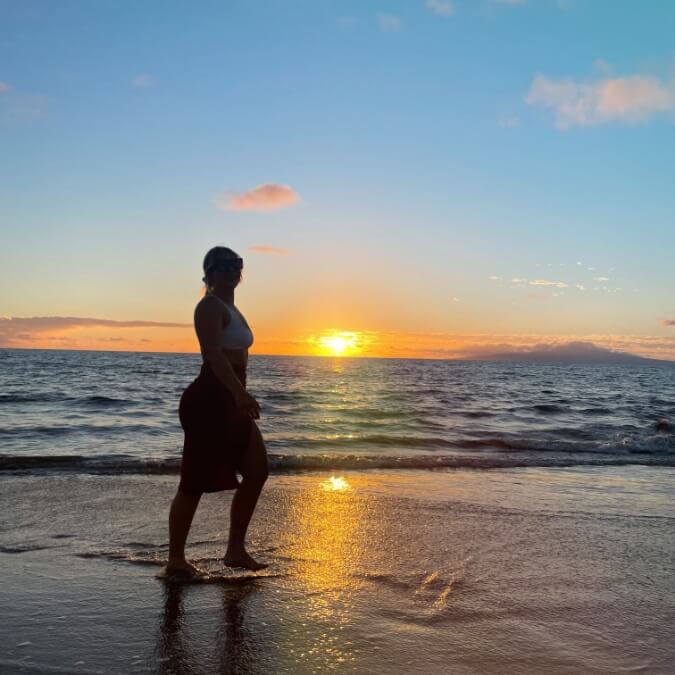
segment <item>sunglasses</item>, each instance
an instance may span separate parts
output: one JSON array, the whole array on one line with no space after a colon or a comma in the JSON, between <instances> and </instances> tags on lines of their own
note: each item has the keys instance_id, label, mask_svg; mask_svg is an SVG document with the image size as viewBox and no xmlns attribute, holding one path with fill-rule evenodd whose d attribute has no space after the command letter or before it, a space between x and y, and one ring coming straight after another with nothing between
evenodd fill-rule
<instances>
[{"instance_id":1,"label":"sunglasses","mask_svg":"<svg viewBox=\"0 0 675 675\"><path fill-rule=\"evenodd\" d=\"M222 260L214 263L208 268L208 272L215 271L215 270L222 271L238 271L242 270L243 266L243 258L234 258L227 260Z\"/></svg>"}]
</instances>

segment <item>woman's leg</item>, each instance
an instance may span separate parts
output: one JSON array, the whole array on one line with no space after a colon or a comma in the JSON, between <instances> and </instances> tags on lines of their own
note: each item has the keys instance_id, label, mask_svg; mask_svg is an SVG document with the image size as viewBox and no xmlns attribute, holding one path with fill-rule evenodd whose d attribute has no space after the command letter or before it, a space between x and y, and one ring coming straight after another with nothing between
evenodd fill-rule
<instances>
[{"instance_id":1,"label":"woman's leg","mask_svg":"<svg viewBox=\"0 0 675 675\"><path fill-rule=\"evenodd\" d=\"M194 567L185 560L185 546L189 530L202 494L189 494L178 490L171 504L169 519L169 532L170 538L167 568L197 571Z\"/></svg>"},{"instance_id":2,"label":"woman's leg","mask_svg":"<svg viewBox=\"0 0 675 675\"><path fill-rule=\"evenodd\" d=\"M250 569L260 569L266 565L257 562L245 551L245 538L248 526L257 503L260 493L269 473L266 449L260 432L256 423L252 420L252 429L249 446L243 457L239 467L242 474L242 480L233 498L231 506L229 539L224 561L226 565L236 567L246 567Z\"/></svg>"}]
</instances>

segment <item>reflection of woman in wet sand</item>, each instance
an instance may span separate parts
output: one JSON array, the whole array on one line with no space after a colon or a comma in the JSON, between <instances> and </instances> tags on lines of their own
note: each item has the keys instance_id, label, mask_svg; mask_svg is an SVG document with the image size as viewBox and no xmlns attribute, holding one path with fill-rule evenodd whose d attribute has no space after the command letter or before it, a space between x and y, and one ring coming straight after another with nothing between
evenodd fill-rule
<instances>
[{"instance_id":1,"label":"reflection of woman in wet sand","mask_svg":"<svg viewBox=\"0 0 675 675\"><path fill-rule=\"evenodd\" d=\"M202 633L191 631L186 619L183 603L184 584L168 584L165 588L165 604L163 617L158 629L155 655L158 665L158 672L164 675L195 675L206 672L229 673L260 673L260 661L265 652L263 640L253 626L246 627L246 611L253 592L257 590L256 581L251 579L242 583L222 587L222 628L218 627L217 638L213 654L205 653ZM214 619L218 619L218 612L214 609Z\"/></svg>"},{"instance_id":2,"label":"reflection of woman in wet sand","mask_svg":"<svg viewBox=\"0 0 675 675\"><path fill-rule=\"evenodd\" d=\"M259 418L260 408L255 398L246 391L246 370L249 348L253 341L253 335L244 317L234 305L234 290L241 280L242 259L230 248L216 247L207 252L203 265L207 291L195 308L194 321L203 361L200 373L182 394L179 409L180 422L185 433L180 482L171 506L169 518L170 540L169 560L165 569L166 574L190 576L201 573L185 559L185 542L202 493L236 489L231 508L229 541L223 560L225 566L258 569L267 566L253 559L245 549L245 535L260 493L268 474L266 449L255 419ZM240 483L236 474L237 470L243 476Z\"/></svg>"}]
</instances>

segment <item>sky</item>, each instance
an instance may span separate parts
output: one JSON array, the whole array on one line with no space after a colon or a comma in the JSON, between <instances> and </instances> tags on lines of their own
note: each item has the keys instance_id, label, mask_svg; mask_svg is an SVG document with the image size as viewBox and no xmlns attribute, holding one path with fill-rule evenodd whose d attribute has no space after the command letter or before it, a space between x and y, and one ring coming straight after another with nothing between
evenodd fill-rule
<instances>
[{"instance_id":1,"label":"sky","mask_svg":"<svg viewBox=\"0 0 675 675\"><path fill-rule=\"evenodd\" d=\"M638 3L628 0L233 0L226 2L0 1L0 346L159 351L199 351L191 319L203 291L201 263L210 246L227 245L244 258L244 278L234 298L255 333L251 354L305 354L456 358L578 341L675 361L675 3L665 0Z\"/></svg>"}]
</instances>

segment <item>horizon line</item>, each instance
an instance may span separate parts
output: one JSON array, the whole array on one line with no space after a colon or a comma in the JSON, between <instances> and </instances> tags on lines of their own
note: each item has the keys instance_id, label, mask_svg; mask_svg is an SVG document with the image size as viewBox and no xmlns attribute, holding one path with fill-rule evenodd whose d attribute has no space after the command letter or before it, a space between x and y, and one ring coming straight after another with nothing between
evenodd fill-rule
<instances>
[{"instance_id":1,"label":"horizon line","mask_svg":"<svg viewBox=\"0 0 675 675\"><path fill-rule=\"evenodd\" d=\"M344 359L418 360L441 361L482 361L505 362L512 361L508 358L493 358L505 356L509 353L503 353L487 354L487 358L476 357L472 358L460 357L455 358L449 357L438 358L421 356L417 357L361 355L353 354L349 355L331 354L278 354L256 353L249 353L250 356L317 358ZM121 349L117 350L74 348L42 347L22 347L0 346L0 350L43 351L63 351L142 354L199 355L199 351L189 352L126 350ZM584 361L571 361L552 360L549 362L558 364L605 365L645 365L632 363L616 363ZM658 364L675 364L675 359L659 359L651 357L645 357L626 352L622 354ZM514 357L524 352L513 352ZM519 361L513 360L520 363L528 362Z\"/></svg>"}]
</instances>

